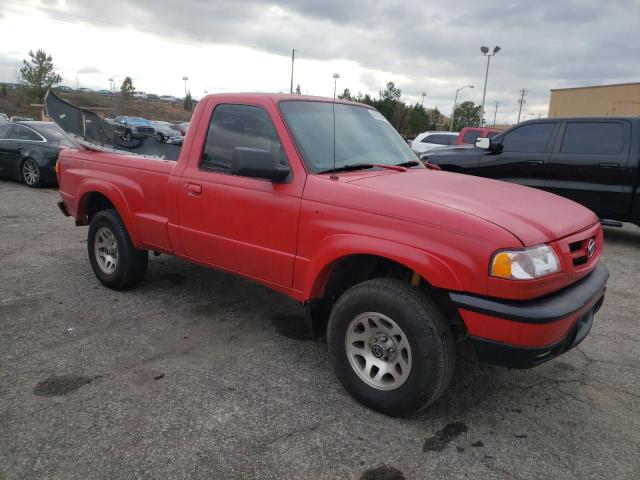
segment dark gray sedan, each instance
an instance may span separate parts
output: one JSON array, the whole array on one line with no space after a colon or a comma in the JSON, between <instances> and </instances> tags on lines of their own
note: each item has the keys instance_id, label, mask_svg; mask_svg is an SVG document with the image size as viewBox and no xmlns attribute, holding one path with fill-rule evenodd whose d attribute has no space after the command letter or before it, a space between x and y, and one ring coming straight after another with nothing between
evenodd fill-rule
<instances>
[{"instance_id":1,"label":"dark gray sedan","mask_svg":"<svg viewBox=\"0 0 640 480\"><path fill-rule=\"evenodd\" d=\"M27 121L21 122L0 124L0 176L21 181L31 188L58 184L54 169L61 148L78 148L79 146L57 125L49 122Z\"/></svg>"}]
</instances>

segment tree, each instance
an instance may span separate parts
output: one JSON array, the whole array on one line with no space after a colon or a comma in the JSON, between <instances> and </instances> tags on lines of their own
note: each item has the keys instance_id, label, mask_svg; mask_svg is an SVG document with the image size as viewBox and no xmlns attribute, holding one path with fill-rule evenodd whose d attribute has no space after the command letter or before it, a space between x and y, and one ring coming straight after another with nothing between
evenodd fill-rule
<instances>
[{"instance_id":1,"label":"tree","mask_svg":"<svg viewBox=\"0 0 640 480\"><path fill-rule=\"evenodd\" d=\"M472 101L466 101L456 105L453 115L453 131L458 131L467 126L477 126L480 122L482 107L473 103Z\"/></svg>"},{"instance_id":2,"label":"tree","mask_svg":"<svg viewBox=\"0 0 640 480\"><path fill-rule=\"evenodd\" d=\"M428 130L427 126L428 122L428 116L427 112L421 104L417 103L412 106L409 112L409 118L407 128L405 134L410 137L414 136L423 131Z\"/></svg>"},{"instance_id":3,"label":"tree","mask_svg":"<svg viewBox=\"0 0 640 480\"><path fill-rule=\"evenodd\" d=\"M123 99L127 100L131 98L135 90L131 77L127 76L126 76L122 84L120 89Z\"/></svg>"},{"instance_id":4,"label":"tree","mask_svg":"<svg viewBox=\"0 0 640 480\"><path fill-rule=\"evenodd\" d=\"M19 72L20 81L26 85L28 95L33 99L42 102L47 90L62 82L62 77L55 72L51 55L47 55L44 50L38 49L35 53L29 50L29 61L24 60Z\"/></svg>"},{"instance_id":5,"label":"tree","mask_svg":"<svg viewBox=\"0 0 640 480\"><path fill-rule=\"evenodd\" d=\"M438 109L436 106L433 110L426 112L427 121L425 130L433 130L437 131L445 129L445 124L449 124L448 123L445 118Z\"/></svg>"},{"instance_id":6,"label":"tree","mask_svg":"<svg viewBox=\"0 0 640 480\"><path fill-rule=\"evenodd\" d=\"M379 110L380 112L399 132L403 131L406 126L407 114L407 106L401 100L401 90L395 86L394 82L388 82L385 89L379 92L380 97L379 100L373 102L373 106Z\"/></svg>"},{"instance_id":7,"label":"tree","mask_svg":"<svg viewBox=\"0 0 640 480\"><path fill-rule=\"evenodd\" d=\"M193 108L193 100L190 91L187 91L187 95L186 93L184 100L183 105L185 111L191 111Z\"/></svg>"},{"instance_id":8,"label":"tree","mask_svg":"<svg viewBox=\"0 0 640 480\"><path fill-rule=\"evenodd\" d=\"M349 88L345 88L343 92L337 96L339 98L337 99L348 100L354 100L354 98L351 94Z\"/></svg>"},{"instance_id":9,"label":"tree","mask_svg":"<svg viewBox=\"0 0 640 480\"><path fill-rule=\"evenodd\" d=\"M4 84L3 83L0 87L0 94L3 95L7 95L7 86Z\"/></svg>"},{"instance_id":10,"label":"tree","mask_svg":"<svg viewBox=\"0 0 640 480\"><path fill-rule=\"evenodd\" d=\"M385 90L379 92L380 97L382 101L392 101L399 102L401 98L401 90L395 86L394 82L387 82Z\"/></svg>"}]
</instances>

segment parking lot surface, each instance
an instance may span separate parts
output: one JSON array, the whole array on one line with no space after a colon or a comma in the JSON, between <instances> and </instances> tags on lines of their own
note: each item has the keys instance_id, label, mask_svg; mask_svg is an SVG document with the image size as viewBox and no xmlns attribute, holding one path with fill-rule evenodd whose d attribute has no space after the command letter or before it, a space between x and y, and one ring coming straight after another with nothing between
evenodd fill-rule
<instances>
[{"instance_id":1,"label":"parking lot surface","mask_svg":"<svg viewBox=\"0 0 640 480\"><path fill-rule=\"evenodd\" d=\"M279 479L423 479L492 478L539 479L640 479L640 333L638 295L640 280L640 228L607 229L604 259L611 273L606 301L589 336L576 350L533 370L517 371L478 364L463 344L460 349L456 376L448 392L423 415L402 419L385 417L358 404L343 390L331 371L324 342L306 339L301 307L291 300L245 280L188 264L168 256L152 257L144 284L128 293L102 288L90 269L86 251L86 227L78 228L57 210L58 193L55 189L35 190L3 180L0 191L0 479L231 479L250 478Z\"/></svg>"}]
</instances>

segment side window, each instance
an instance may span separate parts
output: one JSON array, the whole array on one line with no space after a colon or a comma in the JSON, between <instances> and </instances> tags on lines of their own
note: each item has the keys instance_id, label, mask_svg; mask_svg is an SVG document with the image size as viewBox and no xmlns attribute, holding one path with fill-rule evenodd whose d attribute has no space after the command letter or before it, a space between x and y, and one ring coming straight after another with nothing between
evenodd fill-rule
<instances>
[{"instance_id":1,"label":"side window","mask_svg":"<svg viewBox=\"0 0 640 480\"><path fill-rule=\"evenodd\" d=\"M9 136L10 139L23 140L30 140L30 133L31 133L29 129L23 126L19 125L15 125L11 132Z\"/></svg>"},{"instance_id":2,"label":"side window","mask_svg":"<svg viewBox=\"0 0 640 480\"><path fill-rule=\"evenodd\" d=\"M549 141L556 125L554 122L548 122L546 123L535 123L522 126L509 133L502 138L503 151L514 152L545 152Z\"/></svg>"},{"instance_id":3,"label":"side window","mask_svg":"<svg viewBox=\"0 0 640 480\"><path fill-rule=\"evenodd\" d=\"M429 135L424 138L423 138L421 142L424 143L437 143L435 140L437 139L437 135Z\"/></svg>"},{"instance_id":4,"label":"side window","mask_svg":"<svg viewBox=\"0 0 640 480\"><path fill-rule=\"evenodd\" d=\"M260 107L245 105L222 104L216 107L211 118L200 167L225 173L230 173L231 161L236 147L243 147L267 150L273 154L281 163L286 163L283 149L274 126L266 111Z\"/></svg>"},{"instance_id":5,"label":"side window","mask_svg":"<svg viewBox=\"0 0 640 480\"><path fill-rule=\"evenodd\" d=\"M5 139L7 136L12 125L7 124L5 125L0 125L0 139Z\"/></svg>"},{"instance_id":6,"label":"side window","mask_svg":"<svg viewBox=\"0 0 640 480\"><path fill-rule=\"evenodd\" d=\"M465 133L465 134L462 141L464 143L471 144L475 144L475 140L480 136L481 132L482 131L473 130Z\"/></svg>"},{"instance_id":7,"label":"side window","mask_svg":"<svg viewBox=\"0 0 640 480\"><path fill-rule=\"evenodd\" d=\"M34 131L29 129L29 140L38 141L42 141L42 137L37 133Z\"/></svg>"},{"instance_id":8,"label":"side window","mask_svg":"<svg viewBox=\"0 0 640 480\"><path fill-rule=\"evenodd\" d=\"M621 153L625 143L625 129L623 123L613 122L568 122L566 127L561 149L561 153L580 154L612 154Z\"/></svg>"},{"instance_id":9,"label":"side window","mask_svg":"<svg viewBox=\"0 0 640 480\"><path fill-rule=\"evenodd\" d=\"M457 138L457 135L449 135L448 138L448 145L455 145L455 142Z\"/></svg>"},{"instance_id":10,"label":"side window","mask_svg":"<svg viewBox=\"0 0 640 480\"><path fill-rule=\"evenodd\" d=\"M437 134L429 136L427 142L430 143L441 145L449 145L450 143L450 139L452 136L440 134Z\"/></svg>"}]
</instances>

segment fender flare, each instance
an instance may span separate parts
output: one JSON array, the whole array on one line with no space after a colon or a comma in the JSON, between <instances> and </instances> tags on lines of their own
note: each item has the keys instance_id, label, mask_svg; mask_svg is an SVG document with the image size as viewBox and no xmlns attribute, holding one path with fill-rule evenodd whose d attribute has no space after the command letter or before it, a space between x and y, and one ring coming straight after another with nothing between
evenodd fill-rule
<instances>
[{"instance_id":1,"label":"fender flare","mask_svg":"<svg viewBox=\"0 0 640 480\"><path fill-rule=\"evenodd\" d=\"M113 205L125 224L128 233L133 244L136 248L140 248L141 244L140 236L134 222L131 211L123 194L116 186L103 180L85 179L79 186L77 191L78 207L76 214L76 220L83 222L86 216L86 204L91 193L99 193L108 199Z\"/></svg>"},{"instance_id":2,"label":"fender flare","mask_svg":"<svg viewBox=\"0 0 640 480\"><path fill-rule=\"evenodd\" d=\"M305 274L303 289L305 298L309 299L322 297L329 277L335 266L340 260L353 255L371 255L385 258L405 266L418 274L432 286L449 290L461 290L459 280L454 270L438 257L424 250L389 240L358 235L346 234L338 234L323 239L318 248L317 253L311 260Z\"/></svg>"}]
</instances>

